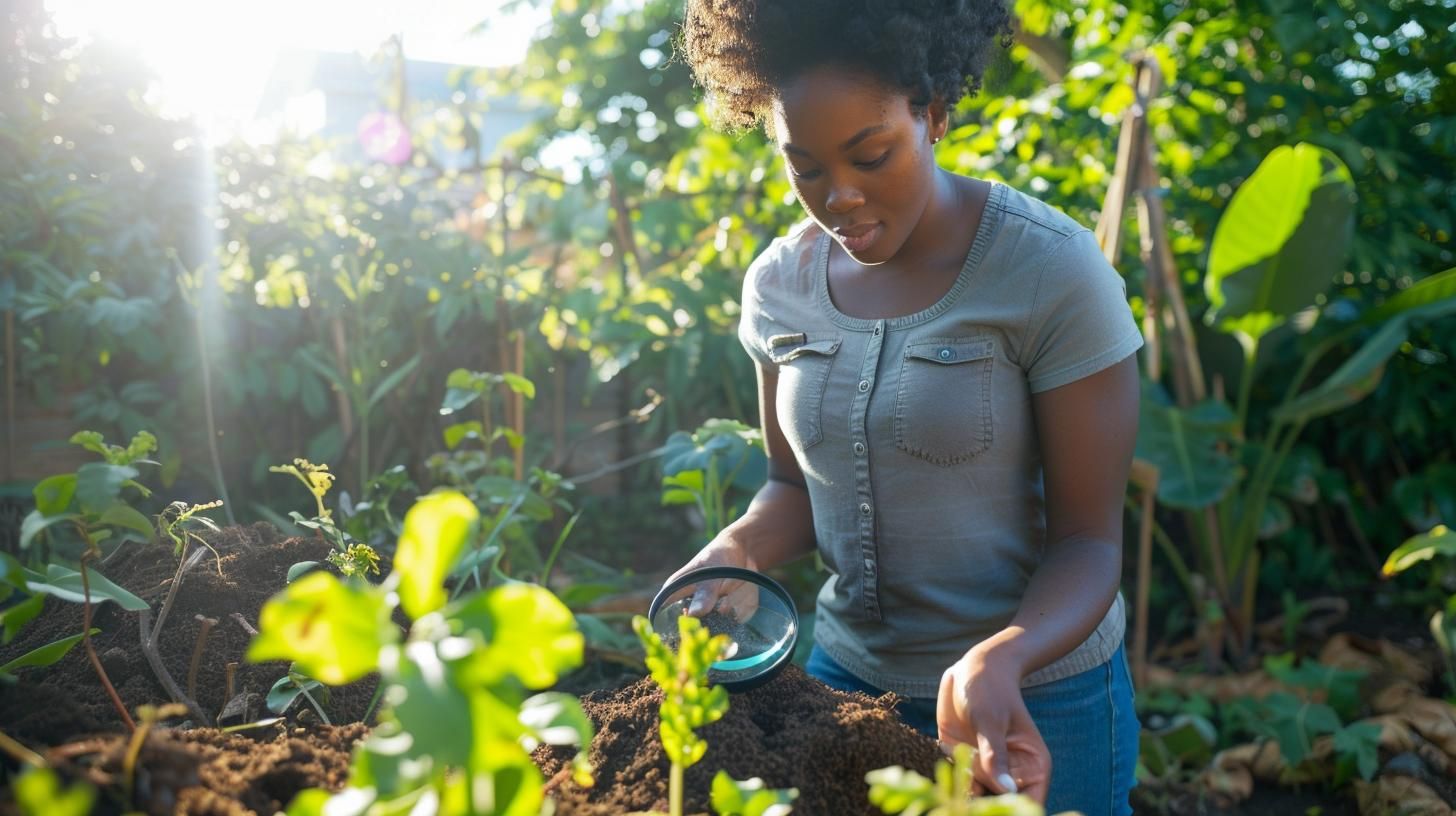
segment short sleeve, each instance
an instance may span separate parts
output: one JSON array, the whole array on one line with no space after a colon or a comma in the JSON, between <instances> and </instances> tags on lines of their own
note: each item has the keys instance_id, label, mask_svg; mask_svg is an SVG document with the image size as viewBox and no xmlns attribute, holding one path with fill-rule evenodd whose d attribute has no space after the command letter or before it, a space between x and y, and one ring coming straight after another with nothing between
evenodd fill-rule
<instances>
[{"instance_id":1,"label":"short sleeve","mask_svg":"<svg viewBox=\"0 0 1456 816\"><path fill-rule=\"evenodd\" d=\"M745 275L741 301L741 311L738 329L738 338L745 351L760 365L766 367L772 365L768 355L766 339L761 329L763 301L758 286L765 268L776 254L777 240L761 253L750 265Z\"/></svg>"},{"instance_id":2,"label":"short sleeve","mask_svg":"<svg viewBox=\"0 0 1456 816\"><path fill-rule=\"evenodd\" d=\"M1034 294L1020 353L1021 366L1026 371L1030 393L1039 393L1070 383L1120 362L1144 344L1127 300L1125 281L1105 259L1091 231L1083 229L1061 240L1050 252L1034 286Z\"/></svg>"}]
</instances>

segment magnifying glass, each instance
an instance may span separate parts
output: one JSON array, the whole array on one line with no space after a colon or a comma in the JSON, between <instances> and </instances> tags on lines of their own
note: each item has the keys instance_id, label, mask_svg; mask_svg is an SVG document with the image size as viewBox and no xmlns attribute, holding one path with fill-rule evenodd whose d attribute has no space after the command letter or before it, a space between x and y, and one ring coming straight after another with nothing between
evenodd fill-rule
<instances>
[{"instance_id":1,"label":"magnifying glass","mask_svg":"<svg viewBox=\"0 0 1456 816\"><path fill-rule=\"evenodd\" d=\"M654 630L668 646L676 648L679 636L677 619L692 611L711 635L725 634L731 640L723 656L709 667L708 680L733 692L746 691L770 681L791 661L798 638L799 618L791 598L781 585L763 573L738 567L714 566L691 571L664 586L653 599L648 611L648 617ZM699 602L699 609L693 610L695 596Z\"/></svg>"}]
</instances>

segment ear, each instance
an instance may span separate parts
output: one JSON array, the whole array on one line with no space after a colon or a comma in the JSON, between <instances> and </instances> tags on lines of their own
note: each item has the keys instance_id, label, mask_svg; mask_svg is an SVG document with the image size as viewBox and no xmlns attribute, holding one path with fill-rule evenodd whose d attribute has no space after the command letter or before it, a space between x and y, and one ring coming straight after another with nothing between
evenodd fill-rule
<instances>
[{"instance_id":1,"label":"ear","mask_svg":"<svg viewBox=\"0 0 1456 816\"><path fill-rule=\"evenodd\" d=\"M927 137L933 143L940 141L947 133L949 121L947 107L942 97L936 97L926 107Z\"/></svg>"}]
</instances>

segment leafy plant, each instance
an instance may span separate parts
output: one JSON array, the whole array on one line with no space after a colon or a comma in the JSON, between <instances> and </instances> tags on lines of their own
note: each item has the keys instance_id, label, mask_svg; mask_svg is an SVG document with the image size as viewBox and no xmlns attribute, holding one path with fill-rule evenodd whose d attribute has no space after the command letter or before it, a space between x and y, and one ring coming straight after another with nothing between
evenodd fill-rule
<instances>
[{"instance_id":1,"label":"leafy plant","mask_svg":"<svg viewBox=\"0 0 1456 816\"><path fill-rule=\"evenodd\" d=\"M1317 304L1332 285L1333 270L1341 270L1352 235L1355 200L1350 171L1332 151L1309 143L1274 149L1236 192L1215 229L1204 283L1210 307L1205 322L1238 340L1243 353L1236 403L1232 410L1217 399L1179 409L1154 384L1146 391L1137 454L1157 464L1163 476L1158 498L1167 505L1193 510L1215 507L1213 519L1198 518L1188 526L1197 545L1197 569L1211 584L1236 655L1245 654L1252 641L1256 582L1260 563L1260 542L1289 528L1291 514L1283 497L1275 495L1292 476L1289 466L1291 450L1308 422L1356 403L1378 386L1386 363L1417 323L1456 313L1456 268L1432 276L1352 319L1331 307L1321 314ZM1269 415L1267 428L1251 423L1251 399L1264 345L1292 320L1317 337ZM1307 380L1328 354L1366 332L1365 343L1316 386L1303 391ZM1173 548L1165 548L1199 606L1189 569ZM1314 501L1318 493L1304 492L1301 500Z\"/></svg>"},{"instance_id":2,"label":"leafy plant","mask_svg":"<svg viewBox=\"0 0 1456 816\"><path fill-rule=\"evenodd\" d=\"M685 615L678 618L678 642L676 652L666 645L645 617L639 615L632 618L632 626L647 653L645 659L653 680L663 689L664 699L659 712L659 735L670 764L669 795L669 816L683 816L683 770L699 761L707 750L707 743L696 734L696 729L721 719L728 709L728 694L725 688L708 684L707 673L712 664L721 657L729 642L727 635L711 635L697 618Z\"/></svg>"},{"instance_id":3,"label":"leafy plant","mask_svg":"<svg viewBox=\"0 0 1456 816\"><path fill-rule=\"evenodd\" d=\"M369 574L379 574L379 556L369 544L350 541L348 535L334 523L331 511L324 506L323 498L334 482L334 477L326 464L316 465L303 458L297 458L291 465L271 466L269 471L292 475L306 486L316 501L317 515L312 518L305 518L296 511L290 511L290 516L296 524L314 531L332 544L333 551L327 556L327 561L348 578L364 578ZM287 576L290 581L315 566L317 562L299 562L290 568Z\"/></svg>"},{"instance_id":4,"label":"leafy plant","mask_svg":"<svg viewBox=\"0 0 1456 816\"><path fill-rule=\"evenodd\" d=\"M1437 525L1425 534L1412 537L1391 553L1382 568L1382 574L1388 577L1404 572L1416 564L1429 560L1439 555L1451 559L1456 558L1456 533L1444 525ZM1448 687L1456 695L1456 593L1447 598L1443 609L1438 609L1430 620L1430 631L1445 660Z\"/></svg>"},{"instance_id":5,"label":"leafy plant","mask_svg":"<svg viewBox=\"0 0 1456 816\"><path fill-rule=\"evenodd\" d=\"M1044 809L1033 800L1021 794L1007 794L983 797L971 797L974 749L962 743L955 746L950 761L941 760L936 763L934 781L897 765L868 772L864 778L870 787L869 800L887 814L900 814L904 816L1044 816Z\"/></svg>"},{"instance_id":6,"label":"leafy plant","mask_svg":"<svg viewBox=\"0 0 1456 816\"><path fill-rule=\"evenodd\" d=\"M670 436L663 451L664 469L662 504L667 505L696 504L703 517L705 534L709 539L729 524L739 514L738 507L728 505L728 496L735 488L747 492L756 490L763 482L766 464L761 431L736 420L710 419L690 434L679 431Z\"/></svg>"},{"instance_id":7,"label":"leafy plant","mask_svg":"<svg viewBox=\"0 0 1456 816\"><path fill-rule=\"evenodd\" d=\"M128 487L146 497L151 491L135 480L140 473L133 465L143 462L156 445L156 438L146 431L138 432L126 447L107 444L99 433L83 430L73 435L70 441L100 455L103 461L83 464L73 473L56 475L40 481L33 490L37 508L23 521L20 542L22 549L30 547L39 535L51 536L58 524L76 533L83 547L76 571L57 563L46 564L44 573L29 569L24 569L24 588L33 593L43 593L83 604L83 622L80 637L95 672L129 732L136 726L109 680L91 642L93 601L113 600L130 611L149 610L149 605L88 567L89 563L102 557L101 543L115 536L118 542L129 540L149 541L154 533L151 521L121 496ZM39 612L39 605L31 605L29 615Z\"/></svg>"},{"instance_id":8,"label":"leafy plant","mask_svg":"<svg viewBox=\"0 0 1456 816\"><path fill-rule=\"evenodd\" d=\"M1379 726L1364 722L1351 722L1359 715L1361 707L1360 686L1365 672L1343 670L1306 659L1295 666L1294 654L1266 658L1264 669L1295 692L1278 691L1260 699L1238 698L1224 706L1225 729L1230 733L1244 732L1278 741L1282 756L1292 773L1310 773L1300 767L1311 756L1317 737L1332 736L1335 762L1331 783L1338 788L1357 773L1365 780L1372 779L1378 768Z\"/></svg>"},{"instance_id":9,"label":"leafy plant","mask_svg":"<svg viewBox=\"0 0 1456 816\"><path fill-rule=\"evenodd\" d=\"M196 533L195 529L200 528L215 532L219 529L213 520L198 513L223 506L221 499L202 504L189 504L183 501L173 501L156 516L156 528L160 536L165 537L173 543L174 555L179 559L183 557L189 542L201 545L210 550L217 561L218 573L222 575L221 558L215 549Z\"/></svg>"},{"instance_id":10,"label":"leafy plant","mask_svg":"<svg viewBox=\"0 0 1456 816\"><path fill-rule=\"evenodd\" d=\"M450 602L443 582L466 547L480 517L473 503L459 492L443 491L422 497L406 514L391 572L380 585L340 580L325 572L313 572L294 582L264 606L248 660L290 659L299 673L332 686L347 683L378 670L384 690L381 723L357 750L348 787L338 795L315 789L300 794L287 810L290 816L315 816L339 807L358 814L398 813L428 800L439 814L535 815L543 804L542 779L526 750L540 743L588 745L591 727L575 698L557 692L527 696L526 690L549 686L581 660L582 640L569 611L543 587L514 582ZM404 638L390 616L397 604L412 622ZM591 782L583 754L575 764L578 783Z\"/></svg>"},{"instance_id":11,"label":"leafy plant","mask_svg":"<svg viewBox=\"0 0 1456 816\"><path fill-rule=\"evenodd\" d=\"M306 700L319 716L323 723L330 724L330 720L322 705L328 701L328 688L321 683L295 670L295 665L290 665L288 672L271 687L266 697L266 704L269 710L280 715L286 714L300 698Z\"/></svg>"}]
</instances>

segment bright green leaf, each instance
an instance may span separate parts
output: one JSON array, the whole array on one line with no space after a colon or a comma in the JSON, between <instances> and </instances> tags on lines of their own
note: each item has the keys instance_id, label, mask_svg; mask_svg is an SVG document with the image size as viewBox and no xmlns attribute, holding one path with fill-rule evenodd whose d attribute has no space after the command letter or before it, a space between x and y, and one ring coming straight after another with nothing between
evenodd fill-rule
<instances>
[{"instance_id":1,"label":"bright green leaf","mask_svg":"<svg viewBox=\"0 0 1456 816\"><path fill-rule=\"evenodd\" d=\"M399 594L403 610L415 620L443 605L447 598L443 583L468 540L479 515L473 503L459 492L448 491L430 494L421 498L406 514L394 561L394 570L400 576Z\"/></svg>"},{"instance_id":2,"label":"bright green leaf","mask_svg":"<svg viewBox=\"0 0 1456 816\"><path fill-rule=\"evenodd\" d=\"M296 662L301 672L330 685L341 685L363 677L377 667L381 647L395 639L397 631L390 619L383 589L344 584L327 572L314 572L293 583L266 603L261 611L258 635L249 648L246 658L251 661L288 660Z\"/></svg>"},{"instance_id":3,"label":"bright green leaf","mask_svg":"<svg viewBox=\"0 0 1456 816\"><path fill-rule=\"evenodd\" d=\"M39 647L0 666L0 675L13 674L16 669L27 667L41 667L53 665L62 658L78 643L84 638L84 634L76 634ZM89 632L93 637L102 630L93 627Z\"/></svg>"}]
</instances>

